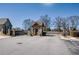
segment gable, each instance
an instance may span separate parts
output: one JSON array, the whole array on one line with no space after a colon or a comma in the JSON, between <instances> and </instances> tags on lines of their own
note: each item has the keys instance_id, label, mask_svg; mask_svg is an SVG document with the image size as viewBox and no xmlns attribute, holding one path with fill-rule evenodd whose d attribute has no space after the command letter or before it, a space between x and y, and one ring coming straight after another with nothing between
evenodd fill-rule
<instances>
[{"instance_id":1,"label":"gable","mask_svg":"<svg viewBox=\"0 0 79 59\"><path fill-rule=\"evenodd\" d=\"M36 22L31 26L34 27L41 27L43 26Z\"/></svg>"},{"instance_id":2,"label":"gable","mask_svg":"<svg viewBox=\"0 0 79 59\"><path fill-rule=\"evenodd\" d=\"M9 20L8 18L0 18L0 25L3 25L8 24L12 26L12 25Z\"/></svg>"}]
</instances>

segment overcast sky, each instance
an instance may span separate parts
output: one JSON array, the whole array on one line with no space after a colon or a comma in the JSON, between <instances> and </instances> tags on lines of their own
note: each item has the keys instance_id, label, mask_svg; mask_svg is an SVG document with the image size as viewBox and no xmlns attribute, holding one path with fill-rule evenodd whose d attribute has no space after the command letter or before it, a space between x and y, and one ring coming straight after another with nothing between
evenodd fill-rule
<instances>
[{"instance_id":1,"label":"overcast sky","mask_svg":"<svg viewBox=\"0 0 79 59\"><path fill-rule=\"evenodd\" d=\"M54 20L54 18L58 16L67 17L67 16L78 15L79 17L79 4L64 4L66 3L62 4L54 4L56 3L52 4L39 4L41 3L37 4L29 4L25 3L27 4L0 4L0 18L9 18L13 26L14 27L18 27L22 28L22 26L23 20L29 18L33 20L37 20L41 17L40 16L47 14L49 15L49 18L50 16L53 22Z\"/></svg>"}]
</instances>

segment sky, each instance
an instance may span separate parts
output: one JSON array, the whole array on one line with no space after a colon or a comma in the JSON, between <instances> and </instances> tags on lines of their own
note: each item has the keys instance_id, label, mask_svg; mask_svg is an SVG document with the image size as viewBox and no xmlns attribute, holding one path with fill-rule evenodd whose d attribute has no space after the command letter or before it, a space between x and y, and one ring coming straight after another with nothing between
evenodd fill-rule
<instances>
[{"instance_id":1,"label":"sky","mask_svg":"<svg viewBox=\"0 0 79 59\"><path fill-rule=\"evenodd\" d=\"M54 18L59 16L64 17L72 16L75 15L79 16L79 4L75 3L77 4L73 3L75 4L67 3L59 3L61 4L53 3L51 4L47 3L49 4L41 3L15 3L17 4L13 3L14 4L10 3L9 4L7 3L5 4L0 4L0 18L9 18L13 26L14 27L18 27L23 28L23 25L22 24L24 20L29 18L35 21L39 19L41 15L42 16L43 16L47 14L50 18L51 16L51 20L54 21Z\"/></svg>"}]
</instances>

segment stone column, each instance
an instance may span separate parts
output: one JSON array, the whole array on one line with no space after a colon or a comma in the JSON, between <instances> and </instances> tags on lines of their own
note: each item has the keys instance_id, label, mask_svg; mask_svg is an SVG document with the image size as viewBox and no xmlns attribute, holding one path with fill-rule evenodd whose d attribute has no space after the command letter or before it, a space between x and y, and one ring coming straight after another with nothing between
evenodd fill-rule
<instances>
[{"instance_id":1,"label":"stone column","mask_svg":"<svg viewBox=\"0 0 79 59\"><path fill-rule=\"evenodd\" d=\"M11 32L9 28L8 31L7 35L10 35L10 31Z\"/></svg>"},{"instance_id":2,"label":"stone column","mask_svg":"<svg viewBox=\"0 0 79 59\"><path fill-rule=\"evenodd\" d=\"M30 31L28 29L28 35L30 35Z\"/></svg>"},{"instance_id":3,"label":"stone column","mask_svg":"<svg viewBox=\"0 0 79 59\"><path fill-rule=\"evenodd\" d=\"M12 33L12 35L15 36L15 30L13 28Z\"/></svg>"},{"instance_id":4,"label":"stone column","mask_svg":"<svg viewBox=\"0 0 79 59\"><path fill-rule=\"evenodd\" d=\"M33 35L37 34L35 32L35 30L34 28Z\"/></svg>"},{"instance_id":5,"label":"stone column","mask_svg":"<svg viewBox=\"0 0 79 59\"><path fill-rule=\"evenodd\" d=\"M3 32L3 27L1 30L1 35L5 34Z\"/></svg>"}]
</instances>

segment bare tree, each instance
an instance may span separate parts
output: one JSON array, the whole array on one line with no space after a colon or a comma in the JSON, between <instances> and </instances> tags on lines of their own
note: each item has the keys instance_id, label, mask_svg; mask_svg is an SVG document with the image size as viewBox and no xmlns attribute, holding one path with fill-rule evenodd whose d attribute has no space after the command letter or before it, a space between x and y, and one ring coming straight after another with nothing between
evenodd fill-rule
<instances>
[{"instance_id":1,"label":"bare tree","mask_svg":"<svg viewBox=\"0 0 79 59\"><path fill-rule=\"evenodd\" d=\"M62 27L62 29L67 31L68 29L69 31L69 22L67 18L60 18L62 19L61 23Z\"/></svg>"},{"instance_id":2,"label":"bare tree","mask_svg":"<svg viewBox=\"0 0 79 59\"><path fill-rule=\"evenodd\" d=\"M55 23L54 21L55 27L59 30L57 31L66 30L64 31L69 30L69 20L68 22L67 18L61 17L56 17L55 19Z\"/></svg>"},{"instance_id":3,"label":"bare tree","mask_svg":"<svg viewBox=\"0 0 79 59\"><path fill-rule=\"evenodd\" d=\"M31 26L33 22L31 19L25 19L23 22L23 26L25 30L28 30Z\"/></svg>"},{"instance_id":4,"label":"bare tree","mask_svg":"<svg viewBox=\"0 0 79 59\"><path fill-rule=\"evenodd\" d=\"M43 16L41 16L40 19L43 23L44 22L48 29L49 27L50 29L50 22L51 20L49 16L47 15Z\"/></svg>"},{"instance_id":5,"label":"bare tree","mask_svg":"<svg viewBox=\"0 0 79 59\"><path fill-rule=\"evenodd\" d=\"M55 18L55 20L54 24L58 31L61 31L62 21L61 16L60 18L59 16Z\"/></svg>"},{"instance_id":6,"label":"bare tree","mask_svg":"<svg viewBox=\"0 0 79 59\"><path fill-rule=\"evenodd\" d=\"M69 22L67 18L62 18L62 22L61 25L62 23L63 35L65 35L65 36L69 34Z\"/></svg>"},{"instance_id":7,"label":"bare tree","mask_svg":"<svg viewBox=\"0 0 79 59\"><path fill-rule=\"evenodd\" d=\"M71 16L68 18L70 21L70 26L71 30L76 30L78 25L79 25L79 16Z\"/></svg>"}]
</instances>

